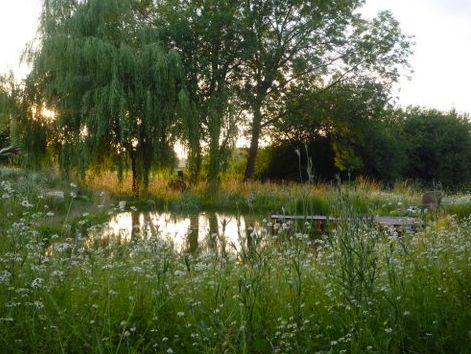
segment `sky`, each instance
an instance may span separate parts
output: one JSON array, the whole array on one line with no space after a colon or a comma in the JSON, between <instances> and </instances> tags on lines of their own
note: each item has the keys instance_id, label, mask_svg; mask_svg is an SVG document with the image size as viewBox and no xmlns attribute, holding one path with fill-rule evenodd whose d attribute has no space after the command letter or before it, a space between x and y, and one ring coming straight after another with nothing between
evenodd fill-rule
<instances>
[{"instance_id":1,"label":"sky","mask_svg":"<svg viewBox=\"0 0 471 354\"><path fill-rule=\"evenodd\" d=\"M367 17L373 17L379 10L390 10L401 25L402 30L406 33L414 36L414 53L410 60L413 71L410 80L403 78L398 84L395 91L398 106L417 105L444 110L456 109L460 112L471 112L471 0L367 0L361 12ZM39 0L0 0L0 74L12 69L17 77L24 77L29 70L25 65L19 66L19 58L27 43L34 38L41 6Z\"/></svg>"},{"instance_id":2,"label":"sky","mask_svg":"<svg viewBox=\"0 0 471 354\"><path fill-rule=\"evenodd\" d=\"M411 80L402 79L399 84L399 90L397 94L401 105L417 105L446 110L455 109L460 112L471 112L471 0L367 0L363 13L367 16L372 16L380 10L389 9L400 23L402 30L409 35L413 35L415 44L414 53L410 60L413 71Z\"/></svg>"}]
</instances>

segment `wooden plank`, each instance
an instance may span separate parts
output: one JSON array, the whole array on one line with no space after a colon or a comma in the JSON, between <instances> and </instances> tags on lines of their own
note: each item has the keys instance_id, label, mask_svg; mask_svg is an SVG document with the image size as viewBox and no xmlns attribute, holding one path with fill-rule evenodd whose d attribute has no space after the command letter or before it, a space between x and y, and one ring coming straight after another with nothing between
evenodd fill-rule
<instances>
[{"instance_id":1,"label":"wooden plank","mask_svg":"<svg viewBox=\"0 0 471 354\"><path fill-rule=\"evenodd\" d=\"M319 215L309 215L305 216L293 215L287 215L275 214L271 215L271 219L282 221L283 220L315 221L320 223L333 222L345 221L360 220L369 221L386 226L399 227L414 228L421 225L421 222L413 218L409 217L378 216L372 217L346 218L342 218Z\"/></svg>"},{"instance_id":2,"label":"wooden plank","mask_svg":"<svg viewBox=\"0 0 471 354\"><path fill-rule=\"evenodd\" d=\"M293 215L284 215L278 214L280 215L274 214L276 215L271 215L271 219L280 220L299 220L326 221L334 221L338 219L334 217L325 216L321 215L309 215L305 216Z\"/></svg>"},{"instance_id":3,"label":"wooden plank","mask_svg":"<svg viewBox=\"0 0 471 354\"><path fill-rule=\"evenodd\" d=\"M395 226L396 226L420 225L420 222L413 218L407 217L375 217L374 216L373 221L380 224Z\"/></svg>"}]
</instances>

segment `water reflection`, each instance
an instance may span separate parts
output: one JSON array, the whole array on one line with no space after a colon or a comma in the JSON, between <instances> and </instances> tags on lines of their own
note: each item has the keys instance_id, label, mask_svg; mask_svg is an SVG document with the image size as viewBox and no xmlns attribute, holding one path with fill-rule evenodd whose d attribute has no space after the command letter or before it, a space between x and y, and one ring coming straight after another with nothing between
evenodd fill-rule
<instances>
[{"instance_id":1,"label":"water reflection","mask_svg":"<svg viewBox=\"0 0 471 354\"><path fill-rule=\"evenodd\" d=\"M153 212L144 213L136 212L125 212L115 215L103 229L91 236L95 246L105 246L111 243L127 243L139 238L147 239L153 237L157 237L171 243L176 251L195 253L200 251L231 248L240 251L243 240L247 240L253 230L261 228L261 218L252 216L222 213L206 212L185 215L166 212L159 213Z\"/></svg>"}]
</instances>

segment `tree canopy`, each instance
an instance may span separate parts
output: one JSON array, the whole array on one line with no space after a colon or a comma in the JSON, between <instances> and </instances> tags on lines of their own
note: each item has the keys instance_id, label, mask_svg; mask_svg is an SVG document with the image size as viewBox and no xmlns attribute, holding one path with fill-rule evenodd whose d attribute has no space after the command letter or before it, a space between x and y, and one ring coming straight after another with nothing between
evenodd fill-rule
<instances>
[{"instance_id":1,"label":"tree canopy","mask_svg":"<svg viewBox=\"0 0 471 354\"><path fill-rule=\"evenodd\" d=\"M281 115L278 105L293 87L316 85L325 89L350 81L373 80L388 88L399 76L401 68L406 67L411 45L409 38L402 33L397 22L387 11L370 21L361 18L357 11L364 2L338 0L326 2L317 0L303 1L294 0L280 1L255 0L222 2L213 0L190 2L179 0L163 0L153 18L165 32L164 42L181 53L193 97L198 104L200 115L209 141L210 175L216 175L219 158L219 144L228 140L221 137L221 126L225 127L227 132L232 132L235 124L232 107L245 113L242 117L249 128L250 147L245 175L247 179L252 177L259 141L263 128ZM237 122L240 130L243 122Z\"/></svg>"},{"instance_id":2,"label":"tree canopy","mask_svg":"<svg viewBox=\"0 0 471 354\"><path fill-rule=\"evenodd\" d=\"M193 133L193 139L200 139L206 143L209 157L209 163L207 176L213 185L217 185L221 168L236 137L237 125L240 121L241 110L236 93L236 88L240 78L240 63L246 49L242 34L243 30L239 13L242 2L238 0L221 1L217 0L205 0L192 2L177 0L164 0L158 2L157 10L152 17L157 27L161 29L162 39L169 49L177 50L181 57L187 80L187 87L200 124L199 129ZM200 168L200 151L195 151L190 160L194 169L193 174L197 175Z\"/></svg>"},{"instance_id":3,"label":"tree canopy","mask_svg":"<svg viewBox=\"0 0 471 354\"><path fill-rule=\"evenodd\" d=\"M45 105L56 112L55 142L59 151L61 166L66 170L79 165L82 171L89 166L99 165L111 159L120 170L129 158L133 175L133 189L136 193L140 184L147 187L149 172L153 166L164 163L168 160L173 129L182 124L191 124L191 120L181 118L185 115L176 112L188 112L182 69L177 53L165 50L160 44L157 28L148 25L144 14L146 7L144 2L128 0L119 1L109 0L89 0L84 2L51 0L44 3L40 29L40 46L33 56L33 69L28 78L28 94L38 107Z\"/></svg>"},{"instance_id":4,"label":"tree canopy","mask_svg":"<svg viewBox=\"0 0 471 354\"><path fill-rule=\"evenodd\" d=\"M361 18L357 11L364 1L351 1L337 0L328 2L315 0L307 1L290 0L286 1L266 1L254 0L247 1L243 11L246 29L245 35L249 50L243 60L243 82L242 89L243 97L253 115L250 124L250 137L251 141L245 177L252 178L261 130L270 120L277 119L280 113L273 109L273 103L284 99L286 93L294 87L305 85L313 85L327 89L341 83L374 79L386 87L397 80L401 68L407 65L411 44L408 38L400 30L398 23L389 12L383 12L370 21Z\"/></svg>"},{"instance_id":5,"label":"tree canopy","mask_svg":"<svg viewBox=\"0 0 471 354\"><path fill-rule=\"evenodd\" d=\"M446 113L431 109L423 109L412 107L405 111L404 133L407 141L408 164L405 172L405 176L428 183L439 183L448 188L460 188L471 180L471 124L467 115L460 115L455 110Z\"/></svg>"},{"instance_id":6,"label":"tree canopy","mask_svg":"<svg viewBox=\"0 0 471 354\"><path fill-rule=\"evenodd\" d=\"M38 45L29 55L33 69L27 79L23 94L25 117L19 119L18 132L31 154L52 153L64 171L75 170L83 174L89 168L112 168L119 172L132 170L134 191L147 186L152 169L170 164L174 157L172 145L177 139L189 148L189 169L194 179L206 167L206 176L213 186L217 185L239 132L243 131L250 142L244 178L253 177L260 138L270 133L271 140L316 146L323 149L335 165L330 169L365 171L374 176L384 176L388 170L392 179L402 167L393 165L395 160L386 157L397 154L393 129L386 123L390 116L386 114L391 86L408 66L412 43L389 12L382 12L372 19L363 19L359 12L364 0L301 1L297 0L197 0L45 0L38 32ZM55 112L55 119L44 120L39 113L46 107ZM382 162L371 158L383 154Z\"/></svg>"}]
</instances>

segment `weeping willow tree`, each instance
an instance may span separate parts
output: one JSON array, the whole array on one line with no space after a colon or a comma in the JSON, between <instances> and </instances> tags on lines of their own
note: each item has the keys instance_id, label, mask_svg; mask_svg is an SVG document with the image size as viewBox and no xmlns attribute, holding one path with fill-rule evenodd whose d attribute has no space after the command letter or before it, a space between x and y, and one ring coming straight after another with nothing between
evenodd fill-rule
<instances>
[{"instance_id":1,"label":"weeping willow tree","mask_svg":"<svg viewBox=\"0 0 471 354\"><path fill-rule=\"evenodd\" d=\"M44 0L40 24L38 49L31 53L32 71L27 80L28 95L37 107L47 106L56 112L54 136L49 143L53 145L61 166L66 171L76 169L82 172L93 166L115 166L120 175L126 167L130 165L133 191L137 194L141 187L147 187L151 169L168 163L173 153L171 145L175 130L183 125L186 131L191 131L191 104L184 90L184 80L178 55L172 51L166 51L158 44L158 30L146 21L147 13L152 10L153 2L145 0L89 0L85 1L67 0Z\"/></svg>"}]
</instances>

